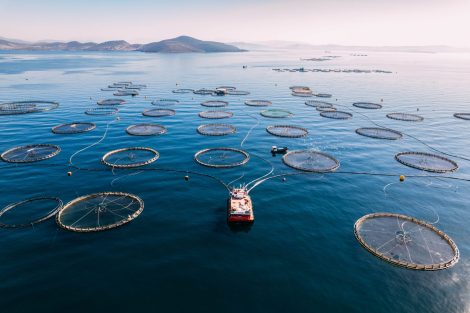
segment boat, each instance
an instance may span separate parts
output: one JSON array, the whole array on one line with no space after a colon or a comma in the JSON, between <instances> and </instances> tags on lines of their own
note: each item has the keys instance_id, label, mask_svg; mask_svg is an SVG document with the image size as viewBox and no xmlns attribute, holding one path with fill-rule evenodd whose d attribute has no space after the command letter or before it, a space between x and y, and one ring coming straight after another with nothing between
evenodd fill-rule
<instances>
[{"instance_id":1,"label":"boat","mask_svg":"<svg viewBox=\"0 0 470 313\"><path fill-rule=\"evenodd\" d=\"M242 186L238 188L233 188L230 193L230 196L228 200L227 222L230 224L249 224L254 222L254 215L253 210L252 201L245 186Z\"/></svg>"},{"instance_id":2,"label":"boat","mask_svg":"<svg viewBox=\"0 0 470 313\"><path fill-rule=\"evenodd\" d=\"M278 154L283 154L287 153L288 149L288 147L282 147L272 146L271 152L273 155Z\"/></svg>"}]
</instances>

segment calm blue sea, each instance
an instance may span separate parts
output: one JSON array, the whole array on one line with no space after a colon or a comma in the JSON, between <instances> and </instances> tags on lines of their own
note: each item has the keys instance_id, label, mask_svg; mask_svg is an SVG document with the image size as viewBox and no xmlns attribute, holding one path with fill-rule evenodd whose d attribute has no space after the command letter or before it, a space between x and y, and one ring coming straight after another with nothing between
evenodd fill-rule
<instances>
[{"instance_id":1,"label":"calm blue sea","mask_svg":"<svg viewBox=\"0 0 470 313\"><path fill-rule=\"evenodd\" d=\"M37 99L60 102L59 108L50 112L13 116L0 116L0 151L26 144L45 143L59 145L62 150L58 156L42 162L15 166L0 164L0 206L41 195L59 196L65 203L79 196L102 191L122 191L136 194L146 202L144 212L128 225L108 231L89 234L73 233L60 229L52 219L28 229L0 229L0 307L2 312L283 312L465 312L470 311L470 210L470 182L424 177L409 177L399 184L398 175L431 175L399 164L393 156L402 151L432 152L428 147L408 136L396 141L378 140L356 135L355 128L374 126L370 120L411 135L437 149L459 156L470 157L470 122L454 118L453 112L470 112L470 54L374 53L361 57L353 56L348 52L330 52L341 57L329 61L310 62L299 59L325 55L323 51L262 51L257 52L216 54L179 54L36 52L0 52L0 102ZM119 120L109 124L109 131L101 143L76 156L73 162L83 168L104 168L99 159L113 149L135 146L151 147L160 153L160 159L148 167L195 171L215 176L227 182L244 175L240 183L262 176L270 170L269 164L256 156L267 158L274 165L274 174L295 172L269 153L272 145L287 146L291 149L313 149L329 153L342 162L337 174L295 176L267 181L251 191L256 220L250 231L233 231L226 225L226 189L214 179L191 174L187 183L180 172L150 171L112 181L125 173L118 171L75 171L71 177L67 177L69 159L72 154L102 138L107 124L116 117L84 115L85 110L96 106L96 100L112 97L111 93L99 90L114 82L129 80L149 87L120 107ZM436 226L453 238L461 251L461 259L454 268L435 272L419 272L395 267L378 259L363 249L354 237L353 226L358 217L374 212L392 212L410 215L430 222L440 218ZM207 109L199 103L219 97L171 93L174 88L214 88L221 85L231 85L251 93L247 96L226 96L233 118L222 121L237 126L237 134L219 137L201 136L195 131L198 126L212 121L199 118L197 113ZM246 166L230 169L204 168L193 161L194 154L201 149L220 146L238 147L251 130L242 147L253 156ZM321 117L314 108L304 105L306 99L291 96L290 85L308 85L316 92L334 94L331 100L338 108L354 113L351 120L334 120ZM155 107L149 102L157 98L175 98L179 100L174 117L152 118L142 116L141 111ZM287 109L295 115L288 120L267 119L258 114L263 109L244 105L246 99L265 99L273 102L272 108ZM168 134L156 137L134 137L126 134L125 127L142 122L155 122L168 127ZM309 136L297 139L274 137L265 131L266 126L280 123L298 125L309 129ZM393 73L277 73L272 68L387 69ZM90 121L98 125L92 132L74 135L55 135L50 130L55 125L77 121ZM424 117L424 122L410 123L388 119L385 115L392 112L418 113ZM452 157L460 166L458 172L443 175L470 179L470 162ZM365 110L351 107L355 101L381 102L382 110ZM389 176L355 175L343 172L358 172L397 175Z\"/></svg>"}]
</instances>

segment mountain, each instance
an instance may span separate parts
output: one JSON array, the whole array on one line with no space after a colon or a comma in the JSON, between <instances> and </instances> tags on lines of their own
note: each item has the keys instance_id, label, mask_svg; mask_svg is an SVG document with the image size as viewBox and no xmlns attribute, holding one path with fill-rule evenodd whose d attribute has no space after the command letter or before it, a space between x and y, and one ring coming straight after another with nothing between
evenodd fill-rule
<instances>
[{"instance_id":1,"label":"mountain","mask_svg":"<svg viewBox=\"0 0 470 313\"><path fill-rule=\"evenodd\" d=\"M218 42L208 41L204 41L200 40L187 36L181 36L174 38L151 43L144 45L138 51L149 52L178 53L191 52L202 52L206 53L223 52L238 52L245 51L235 46L222 43Z\"/></svg>"},{"instance_id":2,"label":"mountain","mask_svg":"<svg viewBox=\"0 0 470 313\"><path fill-rule=\"evenodd\" d=\"M8 40L0 39L0 50L16 50L39 51L133 51L152 52L171 53L194 52L238 52L245 51L234 46L218 42L200 40L187 36L181 36L176 38L164 40L143 45L139 44L131 44L124 40L110 41L100 43L88 42L82 43L77 41L65 42L39 42L31 43L15 40Z\"/></svg>"},{"instance_id":3,"label":"mountain","mask_svg":"<svg viewBox=\"0 0 470 313\"><path fill-rule=\"evenodd\" d=\"M96 44L93 46L87 49L87 50L92 51L134 51L140 48L143 45L137 44L131 44L126 41L122 40L118 40L120 41L109 41L98 44Z\"/></svg>"}]
</instances>

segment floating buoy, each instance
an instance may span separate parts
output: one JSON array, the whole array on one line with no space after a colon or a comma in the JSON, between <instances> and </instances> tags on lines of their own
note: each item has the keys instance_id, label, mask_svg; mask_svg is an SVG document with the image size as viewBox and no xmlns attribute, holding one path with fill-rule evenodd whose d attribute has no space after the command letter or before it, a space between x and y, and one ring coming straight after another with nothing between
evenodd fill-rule
<instances>
[{"instance_id":1,"label":"floating buoy","mask_svg":"<svg viewBox=\"0 0 470 313\"><path fill-rule=\"evenodd\" d=\"M74 174L70 171L68 172L67 173L68 176L72 176Z\"/></svg>"},{"instance_id":2,"label":"floating buoy","mask_svg":"<svg viewBox=\"0 0 470 313\"><path fill-rule=\"evenodd\" d=\"M185 176L184 177L185 181L189 181L189 176L187 175Z\"/></svg>"},{"instance_id":3,"label":"floating buoy","mask_svg":"<svg viewBox=\"0 0 470 313\"><path fill-rule=\"evenodd\" d=\"M405 180L405 176L404 175L400 175L399 179L401 183L402 182Z\"/></svg>"},{"instance_id":4,"label":"floating buoy","mask_svg":"<svg viewBox=\"0 0 470 313\"><path fill-rule=\"evenodd\" d=\"M287 180L284 176L282 179L283 183L284 182Z\"/></svg>"}]
</instances>

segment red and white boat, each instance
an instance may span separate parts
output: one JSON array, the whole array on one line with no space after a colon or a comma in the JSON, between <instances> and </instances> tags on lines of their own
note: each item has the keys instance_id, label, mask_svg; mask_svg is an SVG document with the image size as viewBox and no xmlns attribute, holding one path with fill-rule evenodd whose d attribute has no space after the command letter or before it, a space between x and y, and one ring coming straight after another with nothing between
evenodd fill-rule
<instances>
[{"instance_id":1,"label":"red and white boat","mask_svg":"<svg viewBox=\"0 0 470 313\"><path fill-rule=\"evenodd\" d=\"M254 216L252 202L251 198L248 194L247 188L243 187L238 188L233 188L230 193L230 197L228 200L228 208L227 219L228 223L254 223Z\"/></svg>"}]
</instances>

